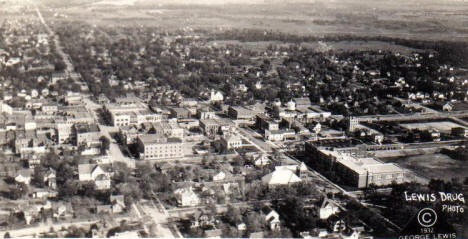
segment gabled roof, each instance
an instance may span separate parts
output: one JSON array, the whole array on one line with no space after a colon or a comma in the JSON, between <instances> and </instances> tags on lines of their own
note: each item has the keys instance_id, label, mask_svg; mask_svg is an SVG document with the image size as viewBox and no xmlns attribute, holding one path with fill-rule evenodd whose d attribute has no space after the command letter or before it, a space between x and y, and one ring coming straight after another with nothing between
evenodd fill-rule
<instances>
[{"instance_id":1,"label":"gabled roof","mask_svg":"<svg viewBox=\"0 0 468 239\"><path fill-rule=\"evenodd\" d=\"M286 168L279 168L281 169L277 169L273 172L262 177L262 182L271 185L284 185L293 183L297 183L302 181L294 172Z\"/></svg>"},{"instance_id":2,"label":"gabled roof","mask_svg":"<svg viewBox=\"0 0 468 239\"><path fill-rule=\"evenodd\" d=\"M33 171L30 169L21 169L23 170L19 170L17 173L17 176L21 176L27 178L32 176Z\"/></svg>"}]
</instances>

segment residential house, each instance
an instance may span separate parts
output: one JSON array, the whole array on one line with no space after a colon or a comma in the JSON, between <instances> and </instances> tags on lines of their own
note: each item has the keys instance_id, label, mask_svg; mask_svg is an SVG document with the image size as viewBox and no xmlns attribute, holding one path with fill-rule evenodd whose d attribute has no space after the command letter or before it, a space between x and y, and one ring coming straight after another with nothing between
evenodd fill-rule
<instances>
[{"instance_id":1,"label":"residential house","mask_svg":"<svg viewBox=\"0 0 468 239\"><path fill-rule=\"evenodd\" d=\"M29 185L32 177L33 171L32 169L22 169L17 172L17 176L15 177L15 181L21 183L25 183L23 184Z\"/></svg>"},{"instance_id":2,"label":"residential house","mask_svg":"<svg viewBox=\"0 0 468 239\"><path fill-rule=\"evenodd\" d=\"M226 179L226 173L225 173L222 171L219 172L213 176L213 181L222 181Z\"/></svg>"},{"instance_id":3,"label":"residential house","mask_svg":"<svg viewBox=\"0 0 468 239\"><path fill-rule=\"evenodd\" d=\"M112 211L115 215L115 213L120 213L124 211L126 207L124 199L124 195L111 195L110 198L111 205Z\"/></svg>"},{"instance_id":4,"label":"residential house","mask_svg":"<svg viewBox=\"0 0 468 239\"><path fill-rule=\"evenodd\" d=\"M276 230L280 230L280 221L279 217L280 217L278 213L270 207L269 206L265 206L261 210L264 216L266 222L270 227L270 229L274 231Z\"/></svg>"},{"instance_id":5,"label":"residential house","mask_svg":"<svg viewBox=\"0 0 468 239\"><path fill-rule=\"evenodd\" d=\"M326 220L327 219L332 215L333 215L339 212L340 210L340 208L331 200L326 197L325 197L319 209L319 218L322 219Z\"/></svg>"},{"instance_id":6,"label":"residential house","mask_svg":"<svg viewBox=\"0 0 468 239\"><path fill-rule=\"evenodd\" d=\"M175 196L177 201L180 206L185 206L187 207L192 206L196 206L200 204L200 199L197 194L193 191L192 187L183 187L185 188L180 188L174 191Z\"/></svg>"},{"instance_id":7,"label":"residential house","mask_svg":"<svg viewBox=\"0 0 468 239\"><path fill-rule=\"evenodd\" d=\"M254 159L254 165L258 167L262 167L267 165L271 163L271 160L267 157L269 156L265 154L261 154L255 158Z\"/></svg>"},{"instance_id":8,"label":"residential house","mask_svg":"<svg viewBox=\"0 0 468 239\"><path fill-rule=\"evenodd\" d=\"M56 172L53 168L49 168L44 174L44 181L45 185L46 185L50 188L55 190L56 188L57 190L56 177Z\"/></svg>"},{"instance_id":9,"label":"residential house","mask_svg":"<svg viewBox=\"0 0 468 239\"><path fill-rule=\"evenodd\" d=\"M105 190L110 189L111 185L111 173L109 173L103 165L91 164L80 164L78 166L79 180L83 182L87 182L91 181L95 183L96 187L96 189L101 190Z\"/></svg>"},{"instance_id":10,"label":"residential house","mask_svg":"<svg viewBox=\"0 0 468 239\"><path fill-rule=\"evenodd\" d=\"M210 93L210 97L209 101L212 102L216 102L225 100L224 99L224 98L223 94L219 91L212 90Z\"/></svg>"},{"instance_id":11,"label":"residential house","mask_svg":"<svg viewBox=\"0 0 468 239\"><path fill-rule=\"evenodd\" d=\"M451 103L449 102L447 103L442 106L442 110L445 111L452 111L454 107L455 106Z\"/></svg>"}]
</instances>

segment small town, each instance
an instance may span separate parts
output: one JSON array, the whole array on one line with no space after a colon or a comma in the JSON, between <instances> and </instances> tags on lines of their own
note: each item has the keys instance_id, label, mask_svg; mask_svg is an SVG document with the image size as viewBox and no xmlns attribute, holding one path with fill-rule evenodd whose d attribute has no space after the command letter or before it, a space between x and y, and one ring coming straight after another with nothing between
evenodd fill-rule
<instances>
[{"instance_id":1,"label":"small town","mask_svg":"<svg viewBox=\"0 0 468 239\"><path fill-rule=\"evenodd\" d=\"M167 31L151 27L103 27L65 20L68 16L57 8L31 4L5 11L10 17L0 19L0 232L4 238L28 237L121 238L341 238L345 239L398 237L421 207L421 201L405 199L407 193L459 193L455 206L466 211L465 199L468 188L468 69L449 61L443 51L412 49L389 50L385 48L362 51L334 51L326 40L321 40L314 46L299 42L297 36L259 30L214 29L203 31L190 28L174 31ZM442 214L452 230L461 236L467 229L466 214L452 212Z\"/></svg>"}]
</instances>

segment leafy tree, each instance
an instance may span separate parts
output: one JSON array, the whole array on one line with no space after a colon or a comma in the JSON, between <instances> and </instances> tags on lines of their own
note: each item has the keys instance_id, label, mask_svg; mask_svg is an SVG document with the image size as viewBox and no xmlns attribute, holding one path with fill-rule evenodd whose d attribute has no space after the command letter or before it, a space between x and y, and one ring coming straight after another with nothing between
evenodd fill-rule
<instances>
[{"instance_id":1,"label":"leafy tree","mask_svg":"<svg viewBox=\"0 0 468 239\"><path fill-rule=\"evenodd\" d=\"M32 174L31 184L32 184L40 188L44 187L45 186L44 179L44 173L45 169L40 165L37 165L34 169L33 176Z\"/></svg>"},{"instance_id":2,"label":"leafy tree","mask_svg":"<svg viewBox=\"0 0 468 239\"><path fill-rule=\"evenodd\" d=\"M14 200L16 200L22 197L27 194L28 190L27 184L16 182L15 183L9 186L9 188L8 197Z\"/></svg>"},{"instance_id":3,"label":"leafy tree","mask_svg":"<svg viewBox=\"0 0 468 239\"><path fill-rule=\"evenodd\" d=\"M110 140L105 136L101 136L99 139L101 143L101 149L100 147L101 155L105 155L107 150L109 150L110 144Z\"/></svg>"}]
</instances>

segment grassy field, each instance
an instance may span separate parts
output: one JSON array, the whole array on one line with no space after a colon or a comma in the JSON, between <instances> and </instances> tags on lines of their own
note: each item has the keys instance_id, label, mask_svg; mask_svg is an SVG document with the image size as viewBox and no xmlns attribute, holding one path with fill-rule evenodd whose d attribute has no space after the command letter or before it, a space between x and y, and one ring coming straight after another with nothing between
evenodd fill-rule
<instances>
[{"instance_id":1,"label":"grassy field","mask_svg":"<svg viewBox=\"0 0 468 239\"><path fill-rule=\"evenodd\" d=\"M415 156L393 158L381 159L382 161L389 162L393 162L399 164L399 165L412 170L417 173L428 178L437 178L447 180L456 177L463 179L467 176L468 165L468 161L461 161L455 160L443 154L436 153L436 154L421 155Z\"/></svg>"},{"instance_id":2,"label":"grassy field","mask_svg":"<svg viewBox=\"0 0 468 239\"><path fill-rule=\"evenodd\" d=\"M75 20L82 20L94 25L117 26L124 26L145 25L174 30L189 27L196 29L239 28L264 29L302 35L310 35L323 36L349 34L359 36L386 36L430 40L468 40L468 3L454 0L440 1L425 0L413 1L395 0L397 1L349 0L332 1L318 0L301 1L255 0L158 0L87 0L83 1L73 0L61 5L59 0L41 0L43 8L52 7L56 11L71 17Z\"/></svg>"},{"instance_id":3,"label":"grassy field","mask_svg":"<svg viewBox=\"0 0 468 239\"><path fill-rule=\"evenodd\" d=\"M405 123L399 124L403 127L408 129L412 129L427 130L431 128L437 129L441 132L450 132L452 128L459 127L463 127L463 126L450 121L441 121L437 122L433 122L415 123Z\"/></svg>"}]
</instances>

